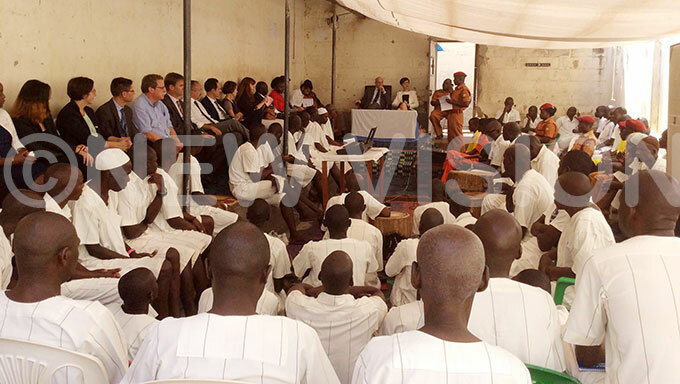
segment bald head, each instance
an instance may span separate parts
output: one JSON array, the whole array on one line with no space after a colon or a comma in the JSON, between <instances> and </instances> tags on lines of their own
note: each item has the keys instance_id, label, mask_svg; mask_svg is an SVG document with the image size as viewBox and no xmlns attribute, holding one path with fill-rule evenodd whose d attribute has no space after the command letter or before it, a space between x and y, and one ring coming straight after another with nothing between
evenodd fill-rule
<instances>
[{"instance_id":1,"label":"bald head","mask_svg":"<svg viewBox=\"0 0 680 384\"><path fill-rule=\"evenodd\" d=\"M261 136L266 133L266 130L263 124L254 124L249 128L251 143L258 143Z\"/></svg>"},{"instance_id":2,"label":"bald head","mask_svg":"<svg viewBox=\"0 0 680 384\"><path fill-rule=\"evenodd\" d=\"M36 212L30 214L19 221L14 234L13 248L18 271L20 278L38 278L53 274L55 278L60 278L62 282L70 279L77 261L79 240L74 227L69 220L58 214L47 212Z\"/></svg>"},{"instance_id":3,"label":"bald head","mask_svg":"<svg viewBox=\"0 0 680 384\"><path fill-rule=\"evenodd\" d=\"M348 288L353 284L352 278L353 274L353 266L352 261L348 254L342 251L335 251L330 253L323 262L319 274L319 278L323 284L325 293L336 295L340 295L346 293Z\"/></svg>"},{"instance_id":4,"label":"bald head","mask_svg":"<svg viewBox=\"0 0 680 384\"><path fill-rule=\"evenodd\" d=\"M270 206L264 199L258 198L253 203L248 209L246 214L247 220L258 227L262 225L268 221L270 217Z\"/></svg>"},{"instance_id":5,"label":"bald head","mask_svg":"<svg viewBox=\"0 0 680 384\"><path fill-rule=\"evenodd\" d=\"M521 130L519 125L515 122L508 122L510 123L506 123L503 127L503 132L502 130L503 138L507 141L514 141L520 134Z\"/></svg>"},{"instance_id":6,"label":"bald head","mask_svg":"<svg viewBox=\"0 0 680 384\"><path fill-rule=\"evenodd\" d=\"M31 190L19 189L5 197L2 203L2 209L0 212L0 224L5 232L9 234L13 233L16 226L21 219L33 213L44 211L45 207L45 203L42 197L37 193Z\"/></svg>"},{"instance_id":7,"label":"bald head","mask_svg":"<svg viewBox=\"0 0 680 384\"><path fill-rule=\"evenodd\" d=\"M360 218L365 208L365 204L363 196L357 192L350 192L345 198L344 206L345 206L348 212L350 217L355 218Z\"/></svg>"},{"instance_id":8,"label":"bald head","mask_svg":"<svg viewBox=\"0 0 680 384\"><path fill-rule=\"evenodd\" d=\"M209 254L209 262L212 273L213 285L229 278L236 278L246 280L253 280L261 275L263 271L268 269L270 258L269 244L262 231L250 223L237 221L220 232L215 238Z\"/></svg>"},{"instance_id":9,"label":"bald head","mask_svg":"<svg viewBox=\"0 0 680 384\"><path fill-rule=\"evenodd\" d=\"M126 307L138 307L142 305L147 305L154 300L157 290L157 284L156 279L152 272L146 268L136 268L122 276L119 280L118 285L118 292Z\"/></svg>"},{"instance_id":10,"label":"bald head","mask_svg":"<svg viewBox=\"0 0 680 384\"><path fill-rule=\"evenodd\" d=\"M344 237L346 237L346 232L350 225L351 224L348 209L343 205L332 205L326 212L324 219L324 224L328 229L331 234L341 235L345 233Z\"/></svg>"},{"instance_id":11,"label":"bald head","mask_svg":"<svg viewBox=\"0 0 680 384\"><path fill-rule=\"evenodd\" d=\"M680 214L680 185L676 179L656 170L645 170L634 175L625 182L621 196L619 212L619 226L626 236L630 237L639 235L673 233Z\"/></svg>"},{"instance_id":12,"label":"bald head","mask_svg":"<svg viewBox=\"0 0 680 384\"><path fill-rule=\"evenodd\" d=\"M558 174L560 175L569 172L578 172L583 174L588 175L593 172L594 168L594 164L591 157L586 153L582 151L578 150L573 150L566 153L563 157L560 162L560 166L558 169Z\"/></svg>"},{"instance_id":13,"label":"bald head","mask_svg":"<svg viewBox=\"0 0 680 384\"><path fill-rule=\"evenodd\" d=\"M589 177L580 172L567 172L559 176L555 191L555 202L559 209L564 209L568 211L571 209L578 209L586 207L590 205L591 193L591 185Z\"/></svg>"},{"instance_id":14,"label":"bald head","mask_svg":"<svg viewBox=\"0 0 680 384\"><path fill-rule=\"evenodd\" d=\"M426 232L421 238L417 248L417 264L414 268L413 281L415 287L421 289L421 296L426 306L437 306L449 304L462 304L469 300L470 304L475 292L486 287L485 274L484 247L478 237L470 231L460 226L448 224L441 225Z\"/></svg>"},{"instance_id":15,"label":"bald head","mask_svg":"<svg viewBox=\"0 0 680 384\"><path fill-rule=\"evenodd\" d=\"M504 157L503 162L506 175L516 182L519 181L524 174L530 169L530 152L527 146L520 144L512 144L504 153Z\"/></svg>"},{"instance_id":16,"label":"bald head","mask_svg":"<svg viewBox=\"0 0 680 384\"><path fill-rule=\"evenodd\" d=\"M422 234L433 228L438 226L444 224L444 220L442 214L437 209L433 208L428 208L421 215L418 229L420 234Z\"/></svg>"},{"instance_id":17,"label":"bald head","mask_svg":"<svg viewBox=\"0 0 680 384\"><path fill-rule=\"evenodd\" d=\"M517 221L511 214L504 210L494 209L481 216L474 226L474 232L483 244L486 259L486 265L489 267L491 276L496 277L508 277L509 271L513 261L521 256L521 244L523 233L520 225Z\"/></svg>"}]
</instances>

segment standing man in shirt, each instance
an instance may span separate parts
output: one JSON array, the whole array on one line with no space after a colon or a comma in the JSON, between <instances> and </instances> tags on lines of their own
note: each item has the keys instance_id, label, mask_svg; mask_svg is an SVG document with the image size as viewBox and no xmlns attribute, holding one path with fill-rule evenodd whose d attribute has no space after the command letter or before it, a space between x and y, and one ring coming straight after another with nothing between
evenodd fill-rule
<instances>
[{"instance_id":1,"label":"standing man in shirt","mask_svg":"<svg viewBox=\"0 0 680 384\"><path fill-rule=\"evenodd\" d=\"M377 331L387 311L383 295L379 288L367 286L354 286L352 279L352 260L346 252L334 250L323 262L319 276L323 285L316 288L303 284L298 284L292 287L286 300L286 313L288 317L304 322L316 330L333 367L341 382L349 384L358 355Z\"/></svg>"},{"instance_id":2,"label":"standing man in shirt","mask_svg":"<svg viewBox=\"0 0 680 384\"><path fill-rule=\"evenodd\" d=\"M206 95L201 101L201 103L212 119L216 121L221 121L225 120L229 117L222 106L221 95L222 97L222 84L215 78L209 78L204 83L204 88Z\"/></svg>"},{"instance_id":3,"label":"standing man in shirt","mask_svg":"<svg viewBox=\"0 0 680 384\"><path fill-rule=\"evenodd\" d=\"M162 76L155 74L150 74L145 76L142 80L141 88L143 93L132 103L133 115L133 122L141 134L142 132L150 143L168 137L172 137L175 142L177 149L181 150L184 146L179 139L170 119L170 114L168 109L162 101L166 94L166 89Z\"/></svg>"},{"instance_id":4,"label":"standing man in shirt","mask_svg":"<svg viewBox=\"0 0 680 384\"><path fill-rule=\"evenodd\" d=\"M529 372L523 363L509 352L480 340L468 328L468 321L476 292L484 291L488 284L489 272L485 265L483 244L471 231L456 225L441 225L426 232L422 237L417 249L417 262L413 264L412 279L415 287L420 290L424 308L424 326L418 330L382 337L377 337L370 341L359 356L354 372L352 383L442 383L447 381L456 382L478 382L531 383Z\"/></svg>"},{"instance_id":5,"label":"standing man in shirt","mask_svg":"<svg viewBox=\"0 0 680 384\"><path fill-rule=\"evenodd\" d=\"M125 151L129 149L132 143L131 139L138 132L133 122L133 111L127 104L134 100L134 92L132 80L118 76L111 81L110 89L113 97L107 102L98 108L95 114L99 123L98 128L99 133L106 141L111 143L110 147L118 148Z\"/></svg>"},{"instance_id":6,"label":"standing man in shirt","mask_svg":"<svg viewBox=\"0 0 680 384\"><path fill-rule=\"evenodd\" d=\"M429 119L433 126L434 131L437 139L443 138L443 129L441 126L441 120L447 118L451 110L442 111L441 103L439 98L450 95L453 90L453 85L451 79L445 79L442 86L442 89L435 91L432 96L430 103L434 108L430 114Z\"/></svg>"},{"instance_id":7,"label":"standing man in shirt","mask_svg":"<svg viewBox=\"0 0 680 384\"><path fill-rule=\"evenodd\" d=\"M601 352L600 345L605 344L607 382L627 384L680 382L680 372L677 368L680 363L680 336L676 314L680 311L676 298L677 278L680 273L680 239L675 236L675 229L680 213L680 187L675 179L659 171L641 171L625 182L620 202L619 225L627 240L593 252L584 262L577 281L575 298L569 316L564 337L565 341L576 345L576 359L583 364L585 355ZM637 200L635 204L626 200L626 191ZM599 356L594 362L603 362L605 356Z\"/></svg>"},{"instance_id":8,"label":"standing man in shirt","mask_svg":"<svg viewBox=\"0 0 680 384\"><path fill-rule=\"evenodd\" d=\"M471 92L465 84L465 80L467 75L463 72L456 72L454 75L454 84L456 87L452 92L449 99L447 101L454 106L453 107L447 118L448 128L448 141L455 139L460 141L462 146L462 140L464 119L463 114L464 110L467 109L471 102ZM460 147L460 145L457 145L453 148Z\"/></svg>"},{"instance_id":9,"label":"standing man in shirt","mask_svg":"<svg viewBox=\"0 0 680 384\"><path fill-rule=\"evenodd\" d=\"M520 116L519 112L514 107L514 99L511 97L507 97L504 102L504 108L498 111L496 115L496 119L503 125L512 122L519 124L520 122Z\"/></svg>"}]
</instances>

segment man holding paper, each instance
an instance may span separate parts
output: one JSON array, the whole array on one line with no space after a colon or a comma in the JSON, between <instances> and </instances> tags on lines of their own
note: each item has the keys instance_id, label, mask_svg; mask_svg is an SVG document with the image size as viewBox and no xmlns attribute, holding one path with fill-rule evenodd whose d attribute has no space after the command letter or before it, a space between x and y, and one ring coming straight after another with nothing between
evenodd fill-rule
<instances>
[{"instance_id":1,"label":"man holding paper","mask_svg":"<svg viewBox=\"0 0 680 384\"><path fill-rule=\"evenodd\" d=\"M443 88L434 92L430 103L434 108L430 115L429 119L433 126L437 138L443 138L441 123L441 119L447 118L452 108L452 105L446 101L453 90L452 81L450 78L443 81Z\"/></svg>"},{"instance_id":2,"label":"man holding paper","mask_svg":"<svg viewBox=\"0 0 680 384\"><path fill-rule=\"evenodd\" d=\"M463 72L456 72L454 75L454 83L456 87L451 94L449 99L445 100L453 106L447 117L448 133L447 137L449 141L458 137L462 140L464 119L463 114L464 110L467 109L471 101L471 93L465 84L465 79L467 75Z\"/></svg>"}]
</instances>

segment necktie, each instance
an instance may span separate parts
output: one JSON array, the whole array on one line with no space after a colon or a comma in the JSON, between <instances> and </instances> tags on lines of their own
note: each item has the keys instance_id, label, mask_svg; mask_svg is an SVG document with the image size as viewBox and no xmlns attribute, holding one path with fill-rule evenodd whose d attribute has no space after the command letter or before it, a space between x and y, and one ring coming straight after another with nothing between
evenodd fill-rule
<instances>
[{"instance_id":1,"label":"necktie","mask_svg":"<svg viewBox=\"0 0 680 384\"><path fill-rule=\"evenodd\" d=\"M177 100L177 107L181 117L183 118L183 104L182 100Z\"/></svg>"},{"instance_id":2,"label":"necktie","mask_svg":"<svg viewBox=\"0 0 680 384\"><path fill-rule=\"evenodd\" d=\"M225 119L226 119L227 115L228 116L226 112L217 100L213 101L213 103L216 107L218 110L218 112L221 112ZM219 113L217 114L219 115Z\"/></svg>"},{"instance_id":3,"label":"necktie","mask_svg":"<svg viewBox=\"0 0 680 384\"><path fill-rule=\"evenodd\" d=\"M124 108L120 110L120 114L121 124L123 136L129 136L128 133L127 129L126 116L125 110Z\"/></svg>"},{"instance_id":4,"label":"necktie","mask_svg":"<svg viewBox=\"0 0 680 384\"><path fill-rule=\"evenodd\" d=\"M375 96L371 104L378 103L378 102L380 95L380 90L376 88L375 93L376 91Z\"/></svg>"}]
</instances>

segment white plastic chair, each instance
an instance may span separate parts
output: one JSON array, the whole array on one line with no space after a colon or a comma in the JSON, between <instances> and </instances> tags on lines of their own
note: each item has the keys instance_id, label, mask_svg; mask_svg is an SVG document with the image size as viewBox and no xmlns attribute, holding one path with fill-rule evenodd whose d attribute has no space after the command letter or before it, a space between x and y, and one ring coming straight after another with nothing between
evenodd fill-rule
<instances>
[{"instance_id":1,"label":"white plastic chair","mask_svg":"<svg viewBox=\"0 0 680 384\"><path fill-rule=\"evenodd\" d=\"M56 347L48 346L28 341L0 338L0 383L7 384L51 384L53 374L61 368L72 367L81 371L84 383L91 384L108 384L108 377L104 368L99 360L91 356Z\"/></svg>"},{"instance_id":2,"label":"white plastic chair","mask_svg":"<svg viewBox=\"0 0 680 384\"><path fill-rule=\"evenodd\" d=\"M227 381L217 380L205 380L183 379L169 379L167 380L163 380L146 382L143 384L249 384L241 381L233 381L225 380Z\"/></svg>"}]
</instances>

